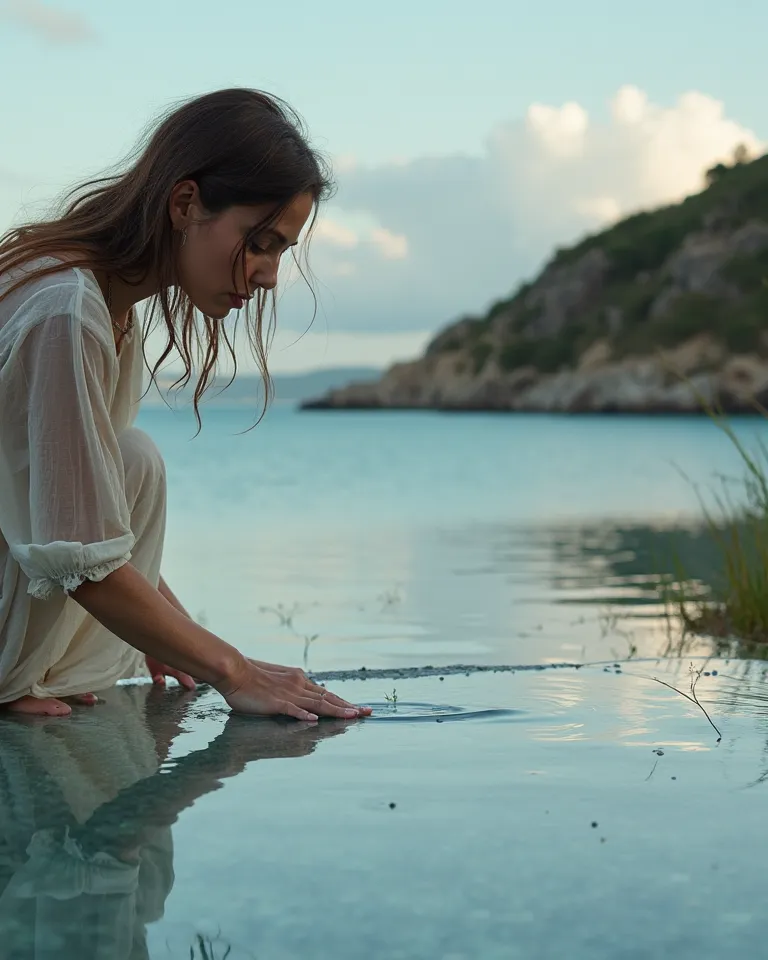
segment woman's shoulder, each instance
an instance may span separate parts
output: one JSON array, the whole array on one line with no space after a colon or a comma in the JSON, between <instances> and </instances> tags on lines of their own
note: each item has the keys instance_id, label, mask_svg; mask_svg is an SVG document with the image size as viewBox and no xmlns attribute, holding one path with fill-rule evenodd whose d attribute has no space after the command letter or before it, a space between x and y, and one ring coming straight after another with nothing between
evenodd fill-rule
<instances>
[{"instance_id":1,"label":"woman's shoulder","mask_svg":"<svg viewBox=\"0 0 768 960\"><path fill-rule=\"evenodd\" d=\"M104 324L100 314L106 311L98 285L91 271L71 265L66 260L55 257L40 257L10 271L0 274L0 329L11 323L16 329L32 325L41 320L57 316L75 316L87 325L94 325L99 330ZM42 276L36 275L41 268L50 270ZM28 277L28 281L15 286Z\"/></svg>"}]
</instances>

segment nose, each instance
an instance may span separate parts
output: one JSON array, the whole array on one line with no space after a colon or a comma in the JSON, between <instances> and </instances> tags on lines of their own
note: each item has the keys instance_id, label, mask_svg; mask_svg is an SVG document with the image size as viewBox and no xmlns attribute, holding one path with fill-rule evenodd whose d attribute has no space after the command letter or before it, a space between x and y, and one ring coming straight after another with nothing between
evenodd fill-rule
<instances>
[{"instance_id":1,"label":"nose","mask_svg":"<svg viewBox=\"0 0 768 960\"><path fill-rule=\"evenodd\" d=\"M277 285L278 264L274 262L270 261L267 263L260 264L251 274L250 281L252 288L261 288L267 290L273 290Z\"/></svg>"}]
</instances>

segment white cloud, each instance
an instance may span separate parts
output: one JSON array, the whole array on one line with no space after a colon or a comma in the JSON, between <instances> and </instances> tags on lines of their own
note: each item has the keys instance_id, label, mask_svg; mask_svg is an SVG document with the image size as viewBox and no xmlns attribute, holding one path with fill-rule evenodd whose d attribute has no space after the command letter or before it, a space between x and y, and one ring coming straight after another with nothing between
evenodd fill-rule
<instances>
[{"instance_id":1,"label":"white cloud","mask_svg":"<svg viewBox=\"0 0 768 960\"><path fill-rule=\"evenodd\" d=\"M565 157L582 154L588 126L588 114L578 103L569 102L558 108L536 103L529 107L526 119L532 137L539 139L553 155Z\"/></svg>"},{"instance_id":2,"label":"white cloud","mask_svg":"<svg viewBox=\"0 0 768 960\"><path fill-rule=\"evenodd\" d=\"M480 313L493 301L509 295L522 279L533 276L557 246L565 245L629 213L680 199L703 186L703 171L719 161L729 161L737 144L745 143L755 155L765 149L761 138L728 115L721 102L700 92L687 92L670 105L655 104L638 88L626 85L613 96L607 118L599 121L576 102L554 107L536 103L521 118L490 130L482 155L426 157L371 166L347 157L336 171L339 190L318 221L310 260L320 302L316 324L344 336L410 336L412 331L435 330L466 313ZM288 271L294 282L282 283L277 324L282 330L304 331L315 306L298 273ZM0 224L3 230L35 197L37 186L14 183L8 172L0 178Z\"/></svg>"},{"instance_id":3,"label":"white cloud","mask_svg":"<svg viewBox=\"0 0 768 960\"><path fill-rule=\"evenodd\" d=\"M353 170L357 167L358 162L356 156L349 154L338 154L334 160L334 172L337 175Z\"/></svg>"},{"instance_id":4,"label":"white cloud","mask_svg":"<svg viewBox=\"0 0 768 960\"><path fill-rule=\"evenodd\" d=\"M318 221L315 230L315 239L322 245L350 250L359 246L361 242L366 242L386 260L402 260L408 255L408 241L404 235L393 233L386 229L368 222L371 218L358 216L351 219L357 220L357 230L326 216ZM331 272L339 276L355 273L354 265L347 262L331 265Z\"/></svg>"},{"instance_id":5,"label":"white cloud","mask_svg":"<svg viewBox=\"0 0 768 960\"><path fill-rule=\"evenodd\" d=\"M371 241L385 259L394 260L404 259L408 253L408 242L406 237L401 234L395 234L384 228L377 228L371 231L370 237Z\"/></svg>"},{"instance_id":6,"label":"white cloud","mask_svg":"<svg viewBox=\"0 0 768 960\"><path fill-rule=\"evenodd\" d=\"M31 29L48 40L58 43L77 43L91 39L93 35L91 28L84 18L79 15L54 8L38 0L6 0L0 3L0 17L17 23Z\"/></svg>"},{"instance_id":7,"label":"white cloud","mask_svg":"<svg viewBox=\"0 0 768 960\"><path fill-rule=\"evenodd\" d=\"M648 106L648 98L646 93L635 86L627 85L619 90L612 103L612 114L616 122L620 124L636 124L642 121L647 112Z\"/></svg>"},{"instance_id":8,"label":"white cloud","mask_svg":"<svg viewBox=\"0 0 768 960\"><path fill-rule=\"evenodd\" d=\"M325 218L318 221L315 228L315 236L318 242L325 243L335 246L345 248L351 248L357 246L359 239L356 233L352 230L338 223L331 219Z\"/></svg>"},{"instance_id":9,"label":"white cloud","mask_svg":"<svg viewBox=\"0 0 768 960\"><path fill-rule=\"evenodd\" d=\"M327 215L340 223L357 216L355 234L360 242L344 250L344 261L354 265L355 271L332 277L333 249L319 245L313 260L315 272L325 283L331 299L322 296L328 323L338 329L435 329L468 312L478 313L537 271L554 250L633 212L676 201L702 188L704 170L718 162L729 162L737 145L744 144L757 156L766 147L762 139L727 114L721 101L699 92L684 93L671 105L653 104L642 90L626 85L612 98L608 120L598 121L576 102L557 106L534 103L521 119L500 125L489 133L483 156L427 157L368 167L347 159L338 176L339 191Z\"/></svg>"}]
</instances>

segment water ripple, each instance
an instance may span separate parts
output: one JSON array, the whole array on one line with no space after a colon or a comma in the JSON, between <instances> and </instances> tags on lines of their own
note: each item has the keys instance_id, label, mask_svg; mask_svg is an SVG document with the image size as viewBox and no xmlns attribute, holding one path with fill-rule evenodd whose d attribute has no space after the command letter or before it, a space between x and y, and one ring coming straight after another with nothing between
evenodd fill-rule
<instances>
[{"instance_id":1,"label":"water ripple","mask_svg":"<svg viewBox=\"0 0 768 960\"><path fill-rule=\"evenodd\" d=\"M511 709L494 709L472 710L457 706L408 701L402 701L398 699L397 703L387 702L370 704L374 711L373 716L365 718L365 722L438 722L462 720L502 720L520 719L526 715L526 711Z\"/></svg>"}]
</instances>

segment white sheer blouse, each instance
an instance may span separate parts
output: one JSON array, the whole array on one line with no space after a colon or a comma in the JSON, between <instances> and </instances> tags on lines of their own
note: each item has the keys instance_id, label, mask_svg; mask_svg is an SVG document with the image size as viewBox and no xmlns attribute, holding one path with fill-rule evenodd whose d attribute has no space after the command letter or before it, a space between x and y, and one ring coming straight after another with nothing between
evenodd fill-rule
<instances>
[{"instance_id":1,"label":"white sheer blouse","mask_svg":"<svg viewBox=\"0 0 768 960\"><path fill-rule=\"evenodd\" d=\"M99 580L129 560L134 543L125 491L125 476L117 437L135 418L142 389L144 363L140 336L128 334L118 357L107 307L92 272L62 265L60 272L27 284L0 300L0 695L4 676L16 662L30 616L31 603L65 597L86 579ZM10 288L18 274L0 276L0 293Z\"/></svg>"}]
</instances>

